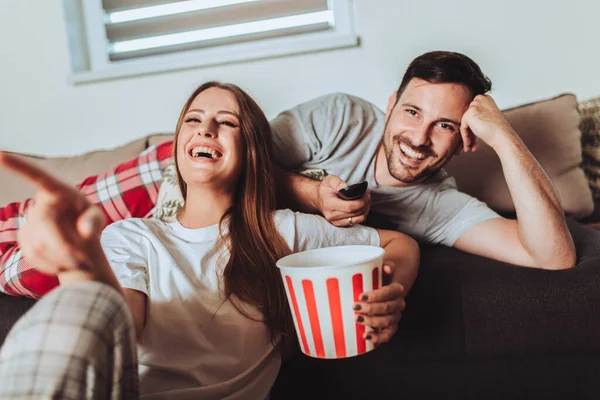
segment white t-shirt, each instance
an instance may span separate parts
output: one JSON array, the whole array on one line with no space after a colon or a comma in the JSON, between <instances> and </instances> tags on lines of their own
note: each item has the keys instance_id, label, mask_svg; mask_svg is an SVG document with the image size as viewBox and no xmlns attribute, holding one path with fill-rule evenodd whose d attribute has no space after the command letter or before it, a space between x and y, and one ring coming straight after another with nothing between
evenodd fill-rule
<instances>
[{"instance_id":1,"label":"white t-shirt","mask_svg":"<svg viewBox=\"0 0 600 400\"><path fill-rule=\"evenodd\" d=\"M141 291L149 297L146 324L138 345L141 393L144 397L162 399L267 399L281 362L279 351L273 346L269 332L265 325L243 316L229 300L222 304L222 270L228 259L228 252L219 236L219 225L198 229L186 229L177 220L165 221L154 219L126 219L114 223L106 228L102 235L102 246L117 278L123 287ZM329 246L357 244L380 245L379 236L374 229L358 225L351 228L337 228L319 216L297 213L287 210L279 210L274 213L275 222L281 235L294 252ZM246 305L245 309L261 319L259 312Z\"/></svg>"}]
</instances>

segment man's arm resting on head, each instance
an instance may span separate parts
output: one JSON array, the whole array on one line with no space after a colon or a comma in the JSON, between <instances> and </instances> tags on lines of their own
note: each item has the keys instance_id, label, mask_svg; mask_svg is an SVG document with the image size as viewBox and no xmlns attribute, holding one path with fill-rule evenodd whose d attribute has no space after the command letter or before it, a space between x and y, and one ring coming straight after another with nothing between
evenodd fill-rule
<instances>
[{"instance_id":1,"label":"man's arm resting on head","mask_svg":"<svg viewBox=\"0 0 600 400\"><path fill-rule=\"evenodd\" d=\"M102 174L88 178L78 185L80 190L92 204L99 206L106 218L106 225L118 220L135 217L147 217L156 204L163 171L172 156L172 142L166 142L147 149L139 155ZM22 256L17 240L17 233L24 220L27 209L32 202L32 198L19 203L13 203L0 210L0 292L12 295L39 298L58 285L56 277L40 273Z\"/></svg>"},{"instance_id":2,"label":"man's arm resting on head","mask_svg":"<svg viewBox=\"0 0 600 400\"><path fill-rule=\"evenodd\" d=\"M575 247L566 223L563 210L553 184L545 172L506 119L492 98L487 95L477 95L463 116L460 128L466 150L476 147L474 137L481 139L493 149L499 157L507 184L516 210L517 220L494 219L483 222L473 227L463 234L454 244L458 249L518 265L548 269L563 269L573 267L576 261Z\"/></svg>"},{"instance_id":3,"label":"man's arm resting on head","mask_svg":"<svg viewBox=\"0 0 600 400\"><path fill-rule=\"evenodd\" d=\"M454 246L461 250L517 265L555 270L573 267L576 261L575 248L564 217L564 213L552 183L542 168L520 139L515 135L502 135L493 147L500 159L505 177L516 209L517 220L497 218L482 222L465 232L456 242Z\"/></svg>"}]
</instances>

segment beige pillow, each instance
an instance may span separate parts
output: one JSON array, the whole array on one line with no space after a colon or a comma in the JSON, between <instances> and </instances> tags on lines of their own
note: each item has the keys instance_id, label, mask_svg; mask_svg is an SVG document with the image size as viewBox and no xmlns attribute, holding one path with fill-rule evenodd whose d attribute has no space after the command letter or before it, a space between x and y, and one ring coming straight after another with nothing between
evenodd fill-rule
<instances>
[{"instance_id":1,"label":"beige pillow","mask_svg":"<svg viewBox=\"0 0 600 400\"><path fill-rule=\"evenodd\" d=\"M159 190L157 204L151 213L152 217L160 219L168 219L175 216L184 204L184 200L178 185L175 163L171 160L166 167L163 174L163 180Z\"/></svg>"},{"instance_id":2,"label":"beige pillow","mask_svg":"<svg viewBox=\"0 0 600 400\"><path fill-rule=\"evenodd\" d=\"M557 97L524 105L519 107L503 110L504 115L545 170L555 185L565 212L568 216L579 219L591 214L594 207L592 195L587 179L581 166L582 160L581 133L579 127L581 119L577 106L576 96L572 94L563 94ZM485 202L493 209L502 214L513 214L515 210L497 155L490 147L479 141L479 148L476 152L458 155L447 165L446 170L450 175L455 177L460 190Z\"/></svg>"},{"instance_id":3,"label":"beige pillow","mask_svg":"<svg viewBox=\"0 0 600 400\"><path fill-rule=\"evenodd\" d=\"M172 141L174 138L174 134L172 133L159 133L148 136L147 146L149 147L155 145L168 141Z\"/></svg>"},{"instance_id":4,"label":"beige pillow","mask_svg":"<svg viewBox=\"0 0 600 400\"><path fill-rule=\"evenodd\" d=\"M588 179L589 184L595 199L600 199L600 97L595 98L580 102L578 106L582 117L580 128L582 132L582 139L583 161L582 167Z\"/></svg>"}]
</instances>

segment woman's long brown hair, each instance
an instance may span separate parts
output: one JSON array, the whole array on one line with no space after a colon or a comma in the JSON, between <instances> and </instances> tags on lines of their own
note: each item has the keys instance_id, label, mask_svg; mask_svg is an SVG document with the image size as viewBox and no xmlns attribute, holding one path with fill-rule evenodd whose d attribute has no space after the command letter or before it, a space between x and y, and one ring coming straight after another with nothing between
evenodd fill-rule
<instances>
[{"instance_id":1,"label":"woman's long brown hair","mask_svg":"<svg viewBox=\"0 0 600 400\"><path fill-rule=\"evenodd\" d=\"M180 188L185 200L187 187L180 174L177 159L177 149L178 135L186 113L194 100L200 93L210 88L219 88L229 92L235 96L240 110L240 126L245 142L245 151L242 169L233 199L233 204L221 220L221 227L226 220L228 224L227 242L231 254L223 272L225 294L243 315L252 318L236 300L241 301L256 307L262 312L273 341L280 333L286 353L295 347L296 341L293 323L280 273L275 265L278 259L292 252L276 228L273 215L276 206L274 178L273 174L271 129L268 120L259 106L247 93L237 86L213 81L205 83L196 89L187 101L180 115L176 130L174 145L175 162Z\"/></svg>"}]
</instances>

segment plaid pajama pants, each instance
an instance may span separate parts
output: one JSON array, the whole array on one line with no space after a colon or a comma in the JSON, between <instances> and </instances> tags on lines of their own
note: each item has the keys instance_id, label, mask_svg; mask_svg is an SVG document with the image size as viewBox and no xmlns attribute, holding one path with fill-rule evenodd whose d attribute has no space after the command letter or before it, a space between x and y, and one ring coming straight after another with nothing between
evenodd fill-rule
<instances>
[{"instance_id":1,"label":"plaid pajama pants","mask_svg":"<svg viewBox=\"0 0 600 400\"><path fill-rule=\"evenodd\" d=\"M16 323L0 350L0 399L137 399L139 395L135 331L131 314L125 300L113 288L96 282L86 281L58 287L44 297Z\"/></svg>"}]
</instances>

